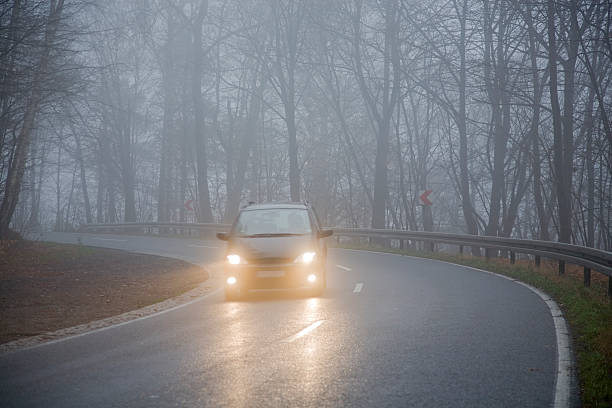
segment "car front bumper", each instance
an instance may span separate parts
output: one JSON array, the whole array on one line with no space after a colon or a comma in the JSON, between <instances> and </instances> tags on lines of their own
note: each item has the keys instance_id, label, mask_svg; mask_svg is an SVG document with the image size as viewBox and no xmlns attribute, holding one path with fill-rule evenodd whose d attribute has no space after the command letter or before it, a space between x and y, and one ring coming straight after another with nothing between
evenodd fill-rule
<instances>
[{"instance_id":1,"label":"car front bumper","mask_svg":"<svg viewBox=\"0 0 612 408\"><path fill-rule=\"evenodd\" d=\"M308 265L292 264L250 264L232 265L226 264L224 268L225 283L228 287L227 279L233 276L236 280L235 285L245 290L256 289L290 289L311 288L320 283L323 278L323 268L320 263L315 263ZM316 277L315 282L310 282L307 277L313 273Z\"/></svg>"}]
</instances>

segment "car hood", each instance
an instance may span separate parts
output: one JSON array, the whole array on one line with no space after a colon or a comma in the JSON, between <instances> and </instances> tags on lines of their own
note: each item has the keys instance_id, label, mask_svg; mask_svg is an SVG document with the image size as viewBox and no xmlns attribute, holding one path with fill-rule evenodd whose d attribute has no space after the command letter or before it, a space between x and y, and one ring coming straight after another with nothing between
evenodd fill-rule
<instances>
[{"instance_id":1,"label":"car hood","mask_svg":"<svg viewBox=\"0 0 612 408\"><path fill-rule=\"evenodd\" d=\"M298 236L266 237L236 237L231 240L228 247L228 252L235 252L245 259L280 258L291 258L292 260L304 252L308 251L312 251L315 247L313 236L311 234Z\"/></svg>"}]
</instances>

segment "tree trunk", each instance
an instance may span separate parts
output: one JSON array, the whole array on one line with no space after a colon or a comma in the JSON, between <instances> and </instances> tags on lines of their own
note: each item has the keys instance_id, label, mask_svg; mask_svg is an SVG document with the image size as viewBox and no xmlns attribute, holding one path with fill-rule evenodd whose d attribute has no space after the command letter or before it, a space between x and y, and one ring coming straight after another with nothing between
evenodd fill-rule
<instances>
[{"instance_id":1,"label":"tree trunk","mask_svg":"<svg viewBox=\"0 0 612 408\"><path fill-rule=\"evenodd\" d=\"M36 231L40 229L39 215L40 205L40 197L39 190L40 182L37 182L37 168L40 166L38 170L39 179L40 181L43 169L42 159L40 165L36 165L38 150L38 144L35 139L31 145L30 158L31 163L30 172L30 210L29 219L27 223L27 229L30 231Z\"/></svg>"},{"instance_id":2,"label":"tree trunk","mask_svg":"<svg viewBox=\"0 0 612 408\"><path fill-rule=\"evenodd\" d=\"M578 36L577 29L572 21L568 35L570 44L568 48L568 57L564 65L564 109L562 118L559 101L557 63L557 47L555 27L555 4L554 0L549 0L547 11L547 26L549 45L550 94L554 133L553 156L555 183L558 208L559 234L559 241L568 243L571 241L572 219L571 187L573 168L573 112L574 90L574 76L577 44L574 51L574 36ZM574 10L576 6L570 5Z\"/></svg>"},{"instance_id":3,"label":"tree trunk","mask_svg":"<svg viewBox=\"0 0 612 408\"><path fill-rule=\"evenodd\" d=\"M458 49L460 56L459 77L459 105L458 116L456 120L459 136L459 144L460 188L462 207L468 233L474 235L478 235L478 227L473 208L470 192L468 162L467 124L466 109L466 33L467 7L467 0L464 0L461 14L458 16L460 24L460 37ZM473 246L472 251L473 255L480 255L480 249Z\"/></svg>"},{"instance_id":4,"label":"tree trunk","mask_svg":"<svg viewBox=\"0 0 612 408\"><path fill-rule=\"evenodd\" d=\"M374 184L372 223L371 222L372 228L378 228L383 229L386 225L386 219L385 215L386 209L386 197L388 193L387 178L387 168L388 142L388 126L383 126L379 131L377 136L376 143L375 171Z\"/></svg>"},{"instance_id":5,"label":"tree trunk","mask_svg":"<svg viewBox=\"0 0 612 408\"><path fill-rule=\"evenodd\" d=\"M284 110L284 119L286 123L288 140L289 174L290 197L292 202L299 202L301 194L300 173L298 161L298 151L296 117L296 89L295 78L298 61L298 48L300 44L300 25L304 16L304 3L299 0L291 0L286 3L278 3L274 11L274 44L276 56L274 61L275 67L275 77L277 81L277 92L282 102Z\"/></svg>"},{"instance_id":6,"label":"tree trunk","mask_svg":"<svg viewBox=\"0 0 612 408\"><path fill-rule=\"evenodd\" d=\"M509 106L509 102L505 94L506 78L504 47L504 37L506 13L503 1L499 5L499 17L497 23L497 44L494 49L493 36L493 28L494 22L489 6L489 1L484 1L484 30L485 42L484 63L485 81L492 115L493 141L494 146L493 159L493 169L490 198L489 218L485 231L485 235L498 236L501 207L502 194L505 182L504 170L505 166L506 147L508 136L505 122L507 118L504 114L504 107ZM494 63L491 55L496 50L496 60ZM488 248L486 252L492 252Z\"/></svg>"},{"instance_id":7,"label":"tree trunk","mask_svg":"<svg viewBox=\"0 0 612 408\"><path fill-rule=\"evenodd\" d=\"M380 104L382 108L378 108L376 92L371 91L366 82L361 59L361 2L357 3L355 13L353 17L353 54L356 78L359 84L362 96L372 119L375 123L376 141L376 150L374 174L374 188L372 204L372 213L371 224L372 228L386 228L386 206L388 195L388 171L387 167L389 144L389 136L392 116L399 97L400 65L397 12L397 3L393 0L388 0L384 6L385 27L384 32L384 47L382 51L384 56L382 93Z\"/></svg>"},{"instance_id":8,"label":"tree trunk","mask_svg":"<svg viewBox=\"0 0 612 408\"><path fill-rule=\"evenodd\" d=\"M57 161L56 172L56 221L54 231L62 231L62 222L63 216L62 218L61 203L61 166L62 148L61 143L58 147Z\"/></svg>"},{"instance_id":9,"label":"tree trunk","mask_svg":"<svg viewBox=\"0 0 612 408\"><path fill-rule=\"evenodd\" d=\"M238 212L247 169L249 156L256 138L255 131L261 111L261 101L263 98L263 91L265 83L263 77L258 81L259 74L256 72L251 88L252 92L249 105L249 109L247 117L246 126L240 128L241 140L238 164L232 188L228 195L224 219L227 222L231 222Z\"/></svg>"},{"instance_id":10,"label":"tree trunk","mask_svg":"<svg viewBox=\"0 0 612 408\"><path fill-rule=\"evenodd\" d=\"M585 158L587 170L587 241L585 244L590 247L594 247L595 243L595 169L593 157L593 132L591 128L587 135L586 146L586 158ZM590 118L591 122L592 118Z\"/></svg>"},{"instance_id":11,"label":"tree trunk","mask_svg":"<svg viewBox=\"0 0 612 408\"><path fill-rule=\"evenodd\" d=\"M135 188L134 159L132 153L132 139L130 122L128 110L122 117L123 121L122 125L120 129L121 145L120 158L122 174L121 173L124 198L124 222L136 222L135 195Z\"/></svg>"},{"instance_id":12,"label":"tree trunk","mask_svg":"<svg viewBox=\"0 0 612 408\"><path fill-rule=\"evenodd\" d=\"M297 128L296 130L294 97L291 95L289 102L285 103L285 112L288 134L289 171L290 191L291 201L296 202L300 202L300 181L298 161ZM292 93L295 91L291 90L290 92Z\"/></svg>"},{"instance_id":13,"label":"tree trunk","mask_svg":"<svg viewBox=\"0 0 612 408\"><path fill-rule=\"evenodd\" d=\"M208 182L208 170L206 134L204 119L204 103L202 93L202 77L204 54L202 39L202 27L204 18L207 12L207 1L201 1L197 16L193 24L192 31L193 51L192 84L191 88L194 113L194 134L196 149L197 185L198 197L198 212L197 214L199 222L212 222L213 218L210 201L210 196Z\"/></svg>"},{"instance_id":14,"label":"tree trunk","mask_svg":"<svg viewBox=\"0 0 612 408\"><path fill-rule=\"evenodd\" d=\"M87 188L86 176L86 172L82 149L80 136L76 131L72 123L70 123L72 133L75 139L76 149L76 158L78 162L80 173L80 177L81 189L82 191L86 217L86 222L89 224L93 222L92 212Z\"/></svg>"},{"instance_id":15,"label":"tree trunk","mask_svg":"<svg viewBox=\"0 0 612 408\"><path fill-rule=\"evenodd\" d=\"M538 72L537 54L538 50L536 49L537 39L537 34L532 21L532 8L530 5L524 14L526 20L528 24L529 42L529 55L530 59L533 88L533 93L532 116L529 133L531 142L531 165L533 173L532 187L537 214L539 230L537 238L546 241L550 240L549 233L549 219L550 215L546 208L542 190L542 174L541 163L539 130L541 103L544 87L542 86Z\"/></svg>"},{"instance_id":16,"label":"tree trunk","mask_svg":"<svg viewBox=\"0 0 612 408\"><path fill-rule=\"evenodd\" d=\"M96 223L104 223L104 204L105 178L105 170L103 160L102 152L98 150L97 155L97 183L96 206Z\"/></svg>"},{"instance_id":17,"label":"tree trunk","mask_svg":"<svg viewBox=\"0 0 612 408\"><path fill-rule=\"evenodd\" d=\"M572 228L572 189L574 166L573 160L574 158L574 117L575 83L575 67L578 53L579 39L578 24L576 18L577 11L575 3L570 1L568 5L570 9L570 25L568 34L567 57L563 64L564 70L563 111L562 161L557 168L557 171L561 172L562 176L559 181L559 190L558 192L559 208L560 242L571 242Z\"/></svg>"},{"instance_id":18,"label":"tree trunk","mask_svg":"<svg viewBox=\"0 0 612 408\"><path fill-rule=\"evenodd\" d=\"M554 0L548 0L547 15L547 23L549 54L549 73L550 71L549 85L553 123L553 133L554 137L553 152L553 158L556 192L559 211L559 222L562 226L560 227L559 238L560 242L569 242L571 230L568 229L568 225L571 221L570 216L567 212L568 206L566 194L566 183L564 179L565 173L563 167L571 165L564 161L564 148L561 117L558 90L557 59L557 51L555 27L555 4Z\"/></svg>"},{"instance_id":19,"label":"tree trunk","mask_svg":"<svg viewBox=\"0 0 612 408\"><path fill-rule=\"evenodd\" d=\"M169 15L166 22L167 31L166 36L166 40L163 46L162 55L161 68L163 96L163 112L160 155L160 162L158 186L158 197L157 218L158 222L169 222L169 199L170 177L169 173L170 161L170 134L172 127L172 113L173 105L171 76L173 54L172 53L174 30L174 23Z\"/></svg>"},{"instance_id":20,"label":"tree trunk","mask_svg":"<svg viewBox=\"0 0 612 408\"><path fill-rule=\"evenodd\" d=\"M398 109L395 132L397 145L397 155L399 175L400 190L402 205L403 206L406 219L406 224L405 228L409 230L416 230L416 221L414 218L414 210L408 201L406 186L406 180L403 161L400 137L400 119L399 108L401 107L405 121L406 128L408 129L409 123L404 101L402 99L398 105ZM411 144L410 138L407 144Z\"/></svg>"},{"instance_id":21,"label":"tree trunk","mask_svg":"<svg viewBox=\"0 0 612 408\"><path fill-rule=\"evenodd\" d=\"M169 175L169 143L168 136L169 129L168 122L169 120L166 106L164 106L164 110L161 141L160 162L158 186L158 197L157 218L158 222L169 222L169 207L168 203L169 199L169 182L170 184Z\"/></svg>"}]
</instances>

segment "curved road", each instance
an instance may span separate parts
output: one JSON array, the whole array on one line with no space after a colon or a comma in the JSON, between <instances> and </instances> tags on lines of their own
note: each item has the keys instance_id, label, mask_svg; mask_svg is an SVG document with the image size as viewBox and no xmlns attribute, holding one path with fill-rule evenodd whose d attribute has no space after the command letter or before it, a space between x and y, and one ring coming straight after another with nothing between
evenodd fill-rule
<instances>
[{"instance_id":1,"label":"curved road","mask_svg":"<svg viewBox=\"0 0 612 408\"><path fill-rule=\"evenodd\" d=\"M557 366L556 335L551 313L541 298L524 286L496 276L460 266L416 258L330 248L328 264L328 289L321 299L289 294L255 294L241 302L225 302L220 289L199 300L171 311L104 330L0 356L0 405L7 407L36 406L40 407L279 406L549 407L553 405ZM49 240L75 242L79 235L85 244L172 256L194 262L218 261L222 253L221 241L212 241L81 234L51 234Z\"/></svg>"}]
</instances>

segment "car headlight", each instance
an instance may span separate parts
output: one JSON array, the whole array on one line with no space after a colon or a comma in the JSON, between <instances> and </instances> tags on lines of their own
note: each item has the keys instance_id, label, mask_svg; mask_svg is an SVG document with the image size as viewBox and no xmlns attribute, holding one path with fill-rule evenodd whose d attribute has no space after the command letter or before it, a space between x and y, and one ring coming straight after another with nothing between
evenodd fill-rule
<instances>
[{"instance_id":1,"label":"car headlight","mask_svg":"<svg viewBox=\"0 0 612 408\"><path fill-rule=\"evenodd\" d=\"M294 261L296 263L310 264L315 258L317 253L313 252L305 252L297 257Z\"/></svg>"},{"instance_id":2,"label":"car headlight","mask_svg":"<svg viewBox=\"0 0 612 408\"><path fill-rule=\"evenodd\" d=\"M230 254L226 256L226 257L229 263L233 265L236 265L241 263L241 259L239 255L235 254Z\"/></svg>"}]
</instances>

